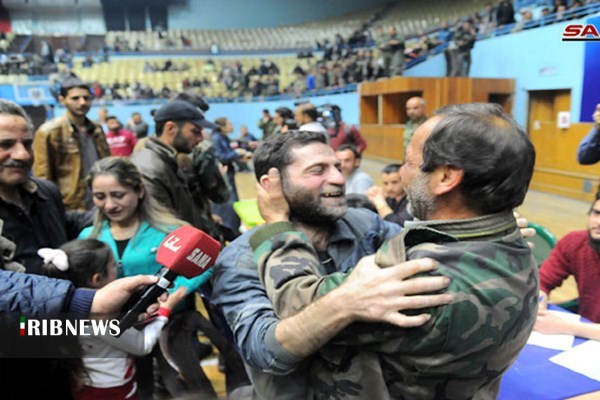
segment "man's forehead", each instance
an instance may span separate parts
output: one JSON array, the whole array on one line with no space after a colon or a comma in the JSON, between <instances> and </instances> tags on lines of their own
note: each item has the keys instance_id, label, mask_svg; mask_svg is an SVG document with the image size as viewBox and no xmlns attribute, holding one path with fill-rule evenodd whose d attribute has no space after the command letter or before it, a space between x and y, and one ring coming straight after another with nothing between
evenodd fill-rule
<instances>
[{"instance_id":1,"label":"man's forehead","mask_svg":"<svg viewBox=\"0 0 600 400\"><path fill-rule=\"evenodd\" d=\"M88 89L76 87L76 88L69 89L69 91L67 93L67 97L74 97L87 96L91 96L91 94L89 90Z\"/></svg>"},{"instance_id":2,"label":"man's forehead","mask_svg":"<svg viewBox=\"0 0 600 400\"><path fill-rule=\"evenodd\" d=\"M441 118L440 116L435 116L427 120L417 128L411 141L411 145L408 146L412 148L413 152L417 151L421 153L425 143L434 129L436 125L440 122Z\"/></svg>"},{"instance_id":3,"label":"man's forehead","mask_svg":"<svg viewBox=\"0 0 600 400\"><path fill-rule=\"evenodd\" d=\"M400 178L400 174L399 171L393 171L395 172L383 173L382 175L382 179L385 180L389 180L398 179Z\"/></svg>"},{"instance_id":4,"label":"man's forehead","mask_svg":"<svg viewBox=\"0 0 600 400\"><path fill-rule=\"evenodd\" d=\"M597 202L596 200L594 204L593 202L592 209L595 211L600 212L600 200L597 200Z\"/></svg>"},{"instance_id":5,"label":"man's forehead","mask_svg":"<svg viewBox=\"0 0 600 400\"><path fill-rule=\"evenodd\" d=\"M23 117L14 115L0 114L0 135L5 136L13 136L17 133L20 135L24 134L28 134L28 136L32 136L31 130L27 122Z\"/></svg>"},{"instance_id":6,"label":"man's forehead","mask_svg":"<svg viewBox=\"0 0 600 400\"><path fill-rule=\"evenodd\" d=\"M318 159L331 158L329 157L337 158L332 148L326 144L317 142L307 144L293 147L290 152L291 164L310 164L314 162Z\"/></svg>"}]
</instances>

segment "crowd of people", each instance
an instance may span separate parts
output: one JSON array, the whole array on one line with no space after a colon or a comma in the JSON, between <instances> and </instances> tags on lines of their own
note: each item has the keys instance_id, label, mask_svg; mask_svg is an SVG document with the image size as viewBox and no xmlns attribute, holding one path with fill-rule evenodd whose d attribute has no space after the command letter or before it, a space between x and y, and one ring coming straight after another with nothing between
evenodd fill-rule
<instances>
[{"instance_id":1,"label":"crowd of people","mask_svg":"<svg viewBox=\"0 0 600 400\"><path fill-rule=\"evenodd\" d=\"M85 337L63 346L78 362L55 358L3 363L3 373L13 376L26 370L45 371L42 383L66 398L125 398L127 393L152 399L159 380L172 397L192 392L213 399L217 394L197 362L218 347L231 398L311 398L333 393L351 398L443 393L445 398L496 396L500 378L522 349L535 323L542 332L559 328L552 314L542 310L536 319L540 286L542 299L570 273L580 282L582 315L600 323L590 300L596 274L586 267L596 255L597 203L590 210L589 243L586 234L567 236L541 268L538 288L537 267L513 211L523 201L533 170L535 151L526 135L498 105L470 104L445 107L428 119L423 98L410 98L405 105L411 124L407 134L406 164L391 164L382 169L381 188L359 167L367 143L355 126L345 123L339 106L298 103L295 111L281 106L272 115L265 109L256 126L264 132L260 140L246 129L238 140L229 139L235 128L227 116L208 122L203 113L210 106L201 98L179 93L154 112L155 135L148 135L147 126L136 112L124 128L116 117L107 115L97 123L88 118L93 88L74 77L64 81L59 96L67 114L44 123L33 136L31 121L21 107L8 101L0 101L0 143L4 143L0 184L0 211L3 251L3 278L14 286L0 296L1 309L16 309L30 317L47 317L50 308L84 317L96 309L117 311L137 285L159 270L155 250L169 233L185 224L201 229L223 244L215 266L194 279L176 278L169 297L160 299L157 319L120 337ZM234 173L251 167L258 181L258 205L266 224L245 232L231 205L238 197ZM500 324L490 306L509 301L515 312ZM41 290L33 303L13 293L30 288L29 274ZM597 338L597 326L567 326L561 330ZM574 252L581 258L581 266L561 266L562 252ZM195 294L202 293L209 318L196 311ZM486 265L489 277L467 272L475 265ZM198 330L209 338L211 345L198 342ZM49 288L56 300L43 307ZM410 279L413 275L435 270L426 277ZM471 365L466 369L461 360L468 354ZM421 367L419 376L403 372ZM465 254L479 262L464 263ZM61 279L44 281L38 274ZM449 319L463 321L457 329ZM443 351L452 342L452 352Z\"/></svg>"},{"instance_id":2,"label":"crowd of people","mask_svg":"<svg viewBox=\"0 0 600 400\"><path fill-rule=\"evenodd\" d=\"M203 230L221 244L221 252L214 266L195 278L177 277L167 295L148 308L137 327L126 330L122 336L92 335L58 341L53 338L29 338L29 342L0 341L0 373L9 382L25 375L36 377L36 384L2 394L23 397L41 389L59 398L153 399L161 389L171 396L218 397L198 362L217 348L230 399L375 398L496 398L501 378L523 349L531 331L574 334L600 340L600 314L595 296L600 280L600 193L590 207L588 228L565 236L538 270L526 239L531 233L513 212L524 200L535 166L535 150L526 133L496 104L449 105L428 115L424 98L412 97L402 106L408 118L404 131L405 162L388 164L381 172L381 187L360 166L368 142L357 127L344 121L339 105L298 102L295 108L264 109L255 127L240 127L240 138L231 139L236 127L226 115L210 121L204 116L209 107L202 97L168 90L166 102L153 112L154 133L138 112L125 122L102 109L96 122L87 116L100 88L70 76L60 82L57 96L66 114L45 122L35 132L30 118L20 105L0 99L0 332L4 335L20 323L16 316L47 319L61 313L76 318L100 318L127 310L129 298L141 287L157 283L157 249L168 235L184 225ZM407 49L392 27L378 36L378 51L383 53L378 72L369 70L373 52L362 49L335 60L333 79L327 66L312 79L327 84L402 74ZM547 310L548 296L569 274L575 276L580 294L580 313L594 323L568 322ZM265 224L247 231L232 204L239 199L235 174L253 170L257 183L257 203ZM223 64L221 80L250 86L278 76L279 66L265 59L250 76L236 62ZM452 75L468 74L470 59L463 50L474 38L474 26L465 21L453 36L458 52L449 55ZM577 150L582 165L600 161L600 105L596 108L593 128ZM197 312L197 294L202 298L209 317ZM31 351L52 350L47 358L31 358ZM307 86L311 72L294 71ZM201 331L211 344L197 340Z\"/></svg>"}]
</instances>

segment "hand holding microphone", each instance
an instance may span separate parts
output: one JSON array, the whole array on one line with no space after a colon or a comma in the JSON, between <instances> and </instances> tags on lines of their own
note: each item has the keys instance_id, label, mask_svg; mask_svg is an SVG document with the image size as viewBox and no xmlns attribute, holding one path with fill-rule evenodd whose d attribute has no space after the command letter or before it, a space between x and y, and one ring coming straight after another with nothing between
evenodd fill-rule
<instances>
[{"instance_id":1,"label":"hand holding microphone","mask_svg":"<svg viewBox=\"0 0 600 400\"><path fill-rule=\"evenodd\" d=\"M155 302L160 295L169 288L177 276L183 276L187 278L193 278L203 273L213 265L219 253L220 243L202 231L190 226L182 226L174 231L165 238L158 249L156 259L163 267L156 275L158 279L157 283L145 289L140 298L130 310L120 319L119 324L121 333L131 327L137 320L138 316L146 310L148 306Z\"/></svg>"}]
</instances>

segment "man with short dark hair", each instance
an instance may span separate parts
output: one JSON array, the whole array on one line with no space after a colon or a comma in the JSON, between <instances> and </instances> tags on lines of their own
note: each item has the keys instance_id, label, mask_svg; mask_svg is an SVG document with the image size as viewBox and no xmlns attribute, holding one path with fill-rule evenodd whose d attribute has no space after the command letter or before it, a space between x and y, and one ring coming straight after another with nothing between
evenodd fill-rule
<instances>
[{"instance_id":1,"label":"man with short dark hair","mask_svg":"<svg viewBox=\"0 0 600 400\"><path fill-rule=\"evenodd\" d=\"M110 155L110 150L101 127L90 120L86 117L91 105L91 95L89 86L77 78L68 78L62 83L60 92L59 101L66 109L66 114L45 123L39 128L34 137L34 156L33 172L35 176L54 182L59 187L66 210L79 210L91 209L93 204L90 190L85 185L85 178L94 162Z\"/></svg>"},{"instance_id":2,"label":"man with short dark hair","mask_svg":"<svg viewBox=\"0 0 600 400\"><path fill-rule=\"evenodd\" d=\"M406 195L400 174L401 164L390 164L383 168L381 177L382 183L382 187L378 186L371 187L367 192L367 196L369 200L375 207L378 214L387 221L394 222L403 226L405 222L413 219L408 210L408 199Z\"/></svg>"},{"instance_id":3,"label":"man with short dark hair","mask_svg":"<svg viewBox=\"0 0 600 400\"><path fill-rule=\"evenodd\" d=\"M148 137L143 148L132 155L132 161L139 169L142 174L147 192L153 197L169 209L178 217L194 226L211 232L208 221L204 220L196 208L186 181L179 169L176 157L178 152L189 154L202 139L202 129L207 123L199 109L190 103L180 100L174 100L165 104L155 112L156 136Z\"/></svg>"},{"instance_id":4,"label":"man with short dark hair","mask_svg":"<svg viewBox=\"0 0 600 400\"><path fill-rule=\"evenodd\" d=\"M590 165L600 161L600 102L596 107L592 115L593 123L592 127L588 134L582 139L578 147L577 156L578 162L583 165Z\"/></svg>"},{"instance_id":5,"label":"man with short dark hair","mask_svg":"<svg viewBox=\"0 0 600 400\"><path fill-rule=\"evenodd\" d=\"M471 51L474 46L476 39L476 33L471 22L469 20L462 22L462 24L456 32L454 36L454 40L457 46L457 53L456 57L457 69L457 76L468 77L470 72L471 60Z\"/></svg>"},{"instance_id":6,"label":"man with short dark hair","mask_svg":"<svg viewBox=\"0 0 600 400\"><path fill-rule=\"evenodd\" d=\"M406 161L401 172L413 214L418 220L406 225L405 230L379 247L374 260L384 271L406 261L429 257L439 262L433 275L448 276L451 280L448 290L456 298L451 304L430 310L431 318L423 325L414 329L398 329L390 325L354 324L343 331L312 358L305 383L316 399L333 393L339 398L442 398L446 399L493 398L497 396L502 375L514 361L525 344L533 327L538 303L538 270L528 245L520 234L512 210L523 202L533 172L535 151L527 136L499 106L487 104L464 104L444 108L418 128L408 148ZM334 273L324 276L315 244L289 222L291 212L281 200L281 185L275 175L261 177L265 191L259 190L259 202L263 216L269 224L256 231L250 239L259 269L259 275L280 318L285 318L311 306L339 288L358 282L379 270L358 265L352 273Z\"/></svg>"},{"instance_id":7,"label":"man with short dark hair","mask_svg":"<svg viewBox=\"0 0 600 400\"><path fill-rule=\"evenodd\" d=\"M132 115L130 120L125 127L125 129L134 133L138 139L145 138L148 134L149 127L147 123L143 121L140 113L135 111Z\"/></svg>"},{"instance_id":8,"label":"man with short dark hair","mask_svg":"<svg viewBox=\"0 0 600 400\"><path fill-rule=\"evenodd\" d=\"M270 136L273 132L275 128L275 124L273 118L270 114L268 109L263 109L262 114L263 114L261 118L258 122L259 129L263 132L262 140L264 140Z\"/></svg>"},{"instance_id":9,"label":"man with short dark hair","mask_svg":"<svg viewBox=\"0 0 600 400\"><path fill-rule=\"evenodd\" d=\"M189 154L202 139L202 128L208 125L200 109L193 104L182 100L172 100L165 104L154 113L156 136L147 137L143 148L133 154L131 159L141 172L147 194L168 208L179 218L217 238L214 225L210 217L201 212L196 204L184 175L177 161L178 153ZM159 367L169 391L173 395L182 393L184 385L177 376L177 372L172 369L158 350ZM143 377L138 383L145 398L150 394L153 388L152 377L152 362L147 358L140 361L140 367L144 372L140 375ZM180 307L180 321L186 321L196 314L187 312L195 310L194 293L189 293ZM191 349L197 344L197 337L190 331L182 330L178 339ZM209 383L204 381L202 386L210 387ZM193 385L198 382L194 378Z\"/></svg>"},{"instance_id":10,"label":"man with short dark hair","mask_svg":"<svg viewBox=\"0 0 600 400\"><path fill-rule=\"evenodd\" d=\"M109 145L112 156L124 156L126 157L131 155L137 142L137 138L133 132L122 128L120 121L114 116L108 116L106 119L108 130L106 134L106 139Z\"/></svg>"},{"instance_id":11,"label":"man with short dark hair","mask_svg":"<svg viewBox=\"0 0 600 400\"><path fill-rule=\"evenodd\" d=\"M432 261L420 260L377 271L336 289L313 304L289 318L278 318L259 278L249 239L254 230L242 235L223 250L214 267L214 279L213 302L222 308L246 363L257 397L263 399L298 399L307 397L304 369L312 354L353 321L373 321L386 322L405 327L420 325L427 321L427 315L404 315L397 310L415 309L449 303L451 298L443 294L412 296L407 295L439 290L447 285L445 277L425 278L412 282L406 278L418 272L430 270L433 266ZM283 192L289 204L289 217L294 226L306 234L314 245L323 269L328 272L347 271L355 267L360 260L374 267L372 260L363 257L374 253L384 241L400 232L400 226L382 220L375 214L365 209L348 209L344 193L344 178L340 171L340 162L322 134L314 132L293 131L283 135L274 135L261 144L254 156L255 173L262 187L268 187L271 170L281 177ZM379 286L385 284L390 290L382 291Z\"/></svg>"},{"instance_id":12,"label":"man with short dark hair","mask_svg":"<svg viewBox=\"0 0 600 400\"><path fill-rule=\"evenodd\" d=\"M542 299L540 303L540 309L546 310L550 292L557 287L569 276L574 276L577 285L579 300L578 313L593 322L600 324L600 304L597 300L597 295L600 288L600 192L598 192L589 210L587 229L571 232L562 238L551 251L549 256L542 264L540 268L540 292Z\"/></svg>"},{"instance_id":13,"label":"man with short dark hair","mask_svg":"<svg viewBox=\"0 0 600 400\"><path fill-rule=\"evenodd\" d=\"M322 106L322 113L325 125L328 131L330 145L335 150L343 144L351 144L355 145L358 151L362 154L367 147L367 143L357 127L342 121L341 108L336 105L327 104Z\"/></svg>"},{"instance_id":14,"label":"man with short dark hair","mask_svg":"<svg viewBox=\"0 0 600 400\"><path fill-rule=\"evenodd\" d=\"M392 77L395 76L401 76L403 72L405 59L404 52L405 48L404 39L397 31L396 27L392 25L388 27L388 47L391 54L391 58L389 66L388 76Z\"/></svg>"},{"instance_id":15,"label":"man with short dark hair","mask_svg":"<svg viewBox=\"0 0 600 400\"><path fill-rule=\"evenodd\" d=\"M336 155L341 163L341 171L345 178L345 194L357 194L366 195L367 191L374 185L372 178L366 173L360 170L360 164L362 159L360 154L355 146L350 144L344 144L336 149Z\"/></svg>"}]
</instances>

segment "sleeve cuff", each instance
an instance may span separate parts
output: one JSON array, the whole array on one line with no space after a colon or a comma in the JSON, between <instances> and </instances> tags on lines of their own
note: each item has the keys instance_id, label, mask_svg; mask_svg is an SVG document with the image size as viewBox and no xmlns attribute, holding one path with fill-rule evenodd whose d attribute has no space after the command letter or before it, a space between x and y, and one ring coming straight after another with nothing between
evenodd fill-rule
<instances>
[{"instance_id":1,"label":"sleeve cuff","mask_svg":"<svg viewBox=\"0 0 600 400\"><path fill-rule=\"evenodd\" d=\"M74 292L70 302L70 304L68 304L67 311L70 316L85 318L89 317L90 312L92 303L95 295L95 290L78 288Z\"/></svg>"},{"instance_id":2,"label":"sleeve cuff","mask_svg":"<svg viewBox=\"0 0 600 400\"><path fill-rule=\"evenodd\" d=\"M265 335L265 343L268 349L270 349L275 359L275 362L280 365L285 365L294 368L304 359L291 353L284 348L275 337L275 331L278 324L272 324L268 329Z\"/></svg>"},{"instance_id":3,"label":"sleeve cuff","mask_svg":"<svg viewBox=\"0 0 600 400\"><path fill-rule=\"evenodd\" d=\"M292 223L288 221L283 221L261 226L257 231L253 233L249 240L249 242L254 252L262 243L281 233L292 231L296 231L296 230Z\"/></svg>"}]
</instances>

